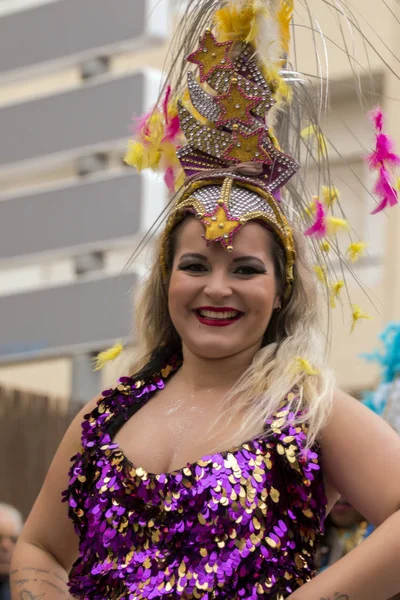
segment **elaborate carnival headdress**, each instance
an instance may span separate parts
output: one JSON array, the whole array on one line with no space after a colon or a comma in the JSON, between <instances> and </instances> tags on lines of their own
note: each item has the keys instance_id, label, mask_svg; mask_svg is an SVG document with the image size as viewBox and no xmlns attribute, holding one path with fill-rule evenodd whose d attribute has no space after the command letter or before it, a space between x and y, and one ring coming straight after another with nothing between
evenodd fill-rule
<instances>
[{"instance_id":1,"label":"elaborate carnival headdress","mask_svg":"<svg viewBox=\"0 0 400 600\"><path fill-rule=\"evenodd\" d=\"M172 230L188 211L193 213L203 222L207 243L219 242L229 251L234 247L234 234L251 219L262 222L278 236L286 253L286 295L290 295L295 259L295 249L292 226L302 230L309 240L314 255L316 275L327 291L330 303L333 307L344 283L343 266L349 267L363 252L367 244L354 237L339 200L339 193L330 180L327 141L319 126L318 97L314 98L301 74L291 68L289 53L294 0L188 0L181 31L176 35L171 74L176 82L167 82L159 103L150 113L138 120L125 160L139 170L146 168L164 172L167 186L176 193L163 235L165 248ZM398 202L393 168L400 164L400 158L394 153L392 140L384 133L383 115L379 108L369 114L376 128L376 147L367 158L369 165L377 174L375 192L379 200L375 213ZM305 186L299 175L291 182L305 153L319 171L320 186L311 197L304 194ZM354 26L354 18L346 2L337 0L334 7ZM349 232L350 240L346 251L342 251L336 236L341 229ZM352 305L353 327L358 319L368 317L358 306ZM163 256L161 267L165 273L166 267ZM336 275L332 255L337 259Z\"/></svg>"}]
</instances>

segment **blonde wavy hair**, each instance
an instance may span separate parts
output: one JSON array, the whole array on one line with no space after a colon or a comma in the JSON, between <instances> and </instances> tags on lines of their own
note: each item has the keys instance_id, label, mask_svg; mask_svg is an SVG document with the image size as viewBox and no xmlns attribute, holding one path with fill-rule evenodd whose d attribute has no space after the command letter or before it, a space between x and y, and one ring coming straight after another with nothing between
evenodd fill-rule
<instances>
[{"instance_id":1,"label":"blonde wavy hair","mask_svg":"<svg viewBox=\"0 0 400 600\"><path fill-rule=\"evenodd\" d=\"M240 444L265 430L265 421L277 412L288 393L293 390L297 391L290 403L290 408L296 416L294 424L307 423L307 448L312 448L330 414L334 385L334 377L326 362L327 343L320 322L321 313L317 286L308 262L304 236L294 231L296 258L294 269L294 280L290 298L282 304L281 311L273 313L267 330L264 334L262 347L256 354L252 362L223 401L225 409L218 420L228 424L237 414L243 414L242 424L232 441L233 445ZM138 300L136 314L138 344L136 345L133 372L140 370L161 347L181 351L181 342L170 317L168 307L168 291L169 281L163 277L160 266L162 243L161 238L156 245L153 265ZM285 282L285 252L273 231L275 272L279 291L283 293ZM165 249L167 269L171 273L177 238L182 222L172 231ZM307 374L307 370L299 370L296 366L299 357L308 361L316 374ZM183 222L193 216L187 215Z\"/></svg>"}]
</instances>

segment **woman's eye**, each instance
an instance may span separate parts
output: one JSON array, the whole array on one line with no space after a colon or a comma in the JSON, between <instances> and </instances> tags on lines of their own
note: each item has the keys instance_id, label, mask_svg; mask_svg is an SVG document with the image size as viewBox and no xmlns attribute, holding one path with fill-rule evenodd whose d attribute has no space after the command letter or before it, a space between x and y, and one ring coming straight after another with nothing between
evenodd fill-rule
<instances>
[{"instance_id":1,"label":"woman's eye","mask_svg":"<svg viewBox=\"0 0 400 600\"><path fill-rule=\"evenodd\" d=\"M206 271L206 267L203 264L199 263L192 263L188 264L185 264L177 266L179 270L187 271L195 273L198 273Z\"/></svg>"},{"instance_id":2,"label":"woman's eye","mask_svg":"<svg viewBox=\"0 0 400 600\"><path fill-rule=\"evenodd\" d=\"M252 266L248 266L242 265L244 266L238 267L235 271L235 273L241 275L248 275L246 276L252 275L261 274L265 272Z\"/></svg>"}]
</instances>

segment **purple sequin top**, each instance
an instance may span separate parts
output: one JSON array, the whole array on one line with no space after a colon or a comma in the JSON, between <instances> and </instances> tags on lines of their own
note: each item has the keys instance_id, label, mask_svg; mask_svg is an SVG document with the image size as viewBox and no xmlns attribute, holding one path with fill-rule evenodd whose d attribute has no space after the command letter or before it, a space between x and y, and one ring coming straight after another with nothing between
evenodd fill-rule
<instances>
[{"instance_id":1,"label":"purple sequin top","mask_svg":"<svg viewBox=\"0 0 400 600\"><path fill-rule=\"evenodd\" d=\"M64 495L80 541L80 555L70 574L70 591L74 597L90 600L193 599L282 600L314 575L314 555L324 519L326 503L317 447L305 452L306 426L292 426L293 415L284 407L292 399L289 394L279 411L266 425L270 434L267 438L258 437L234 449L207 456L174 472L155 475L133 465L112 438L118 428L149 400L155 391L164 387L165 380L172 368L168 367L144 382L124 376L116 389L104 392L94 411L84 418L81 452L71 459L70 484Z\"/></svg>"}]
</instances>

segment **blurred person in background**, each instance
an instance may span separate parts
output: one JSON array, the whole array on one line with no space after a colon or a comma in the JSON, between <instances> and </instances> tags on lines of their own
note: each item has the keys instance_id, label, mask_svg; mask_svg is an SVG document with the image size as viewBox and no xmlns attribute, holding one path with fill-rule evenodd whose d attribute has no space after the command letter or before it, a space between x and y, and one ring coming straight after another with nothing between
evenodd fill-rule
<instances>
[{"instance_id":1,"label":"blurred person in background","mask_svg":"<svg viewBox=\"0 0 400 600\"><path fill-rule=\"evenodd\" d=\"M318 566L321 571L331 566L357 547L374 531L374 526L367 521L352 505L343 498L341 498L332 509L326 521L325 528L325 533L321 541L317 554L317 562ZM400 600L400 593L389 599L390 600Z\"/></svg>"},{"instance_id":2,"label":"blurred person in background","mask_svg":"<svg viewBox=\"0 0 400 600\"><path fill-rule=\"evenodd\" d=\"M156 108L140 120L136 138L129 147L127 163L164 170L166 183L177 190L137 312L137 359L132 376L122 377L117 386L91 402L72 424L59 448L14 554L12 590L14 600L37 598L61 600L69 594L82 600L175 599L284 600L384 600L400 590L400 442L388 424L348 395L336 389L327 361L320 319L319 288L306 251L306 239L325 292L335 300L342 286L330 287L336 272L327 274L326 247L314 241L327 233L327 223L339 225L330 212L336 192L326 187L327 205L312 200L305 182L282 189L299 168L300 154L289 156L291 150L308 149L315 164L327 152L319 127L319 110L312 93L294 96L291 111L287 155L267 123L268 113L289 89L280 71L287 56L292 2L233 0L188 0L175 54L169 58L178 72L167 84ZM342 493L377 526L368 540L324 572L316 574L315 553L325 517ZM200 77L190 72L186 85L186 57L200 69ZM306 134L295 115L302 115L308 109ZM384 116L377 108L373 118L381 128ZM352 308L353 326L365 314ZM324 163L319 174L323 177L329 171ZM340 274L347 259L342 255Z\"/></svg>"},{"instance_id":3,"label":"blurred person in background","mask_svg":"<svg viewBox=\"0 0 400 600\"><path fill-rule=\"evenodd\" d=\"M11 600L11 595L9 581L11 560L17 541L23 525L23 521L22 516L19 511L12 506L4 503L0 503L0 600Z\"/></svg>"},{"instance_id":4,"label":"blurred person in background","mask_svg":"<svg viewBox=\"0 0 400 600\"><path fill-rule=\"evenodd\" d=\"M340 498L331 511L326 521L325 533L322 540L319 548L317 561L320 569L322 570L332 565L357 546L372 533L374 527L366 521L364 517L348 502L344 498Z\"/></svg>"}]
</instances>

